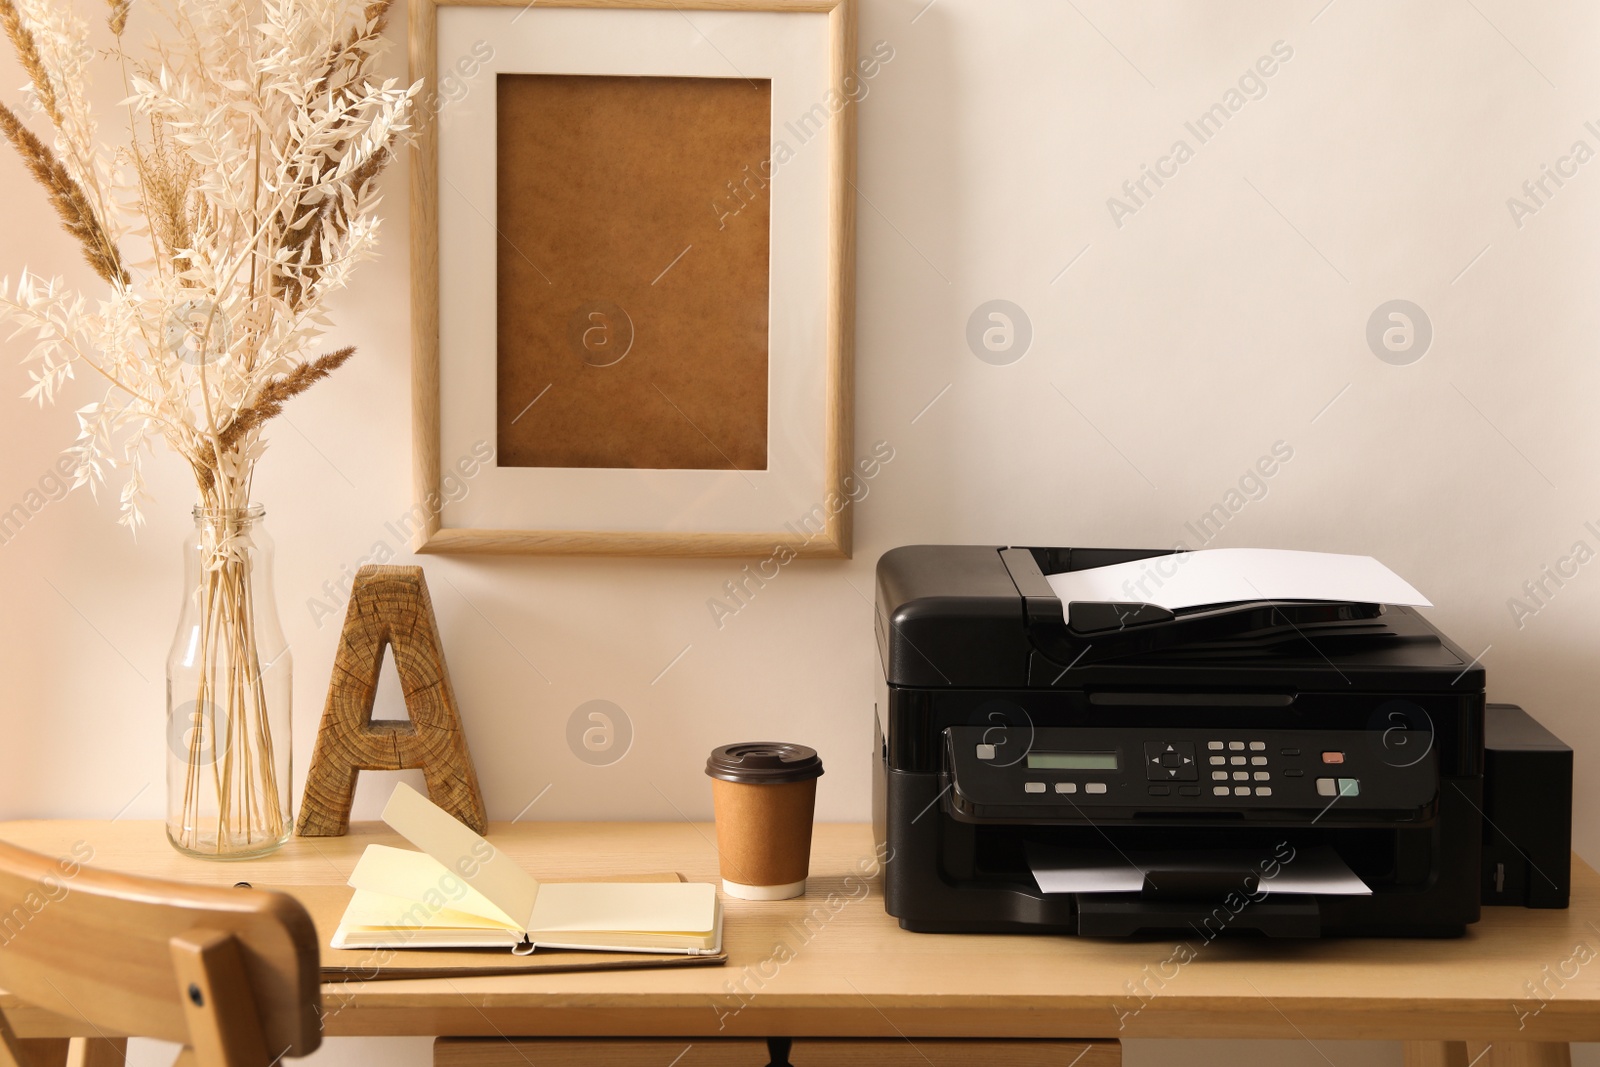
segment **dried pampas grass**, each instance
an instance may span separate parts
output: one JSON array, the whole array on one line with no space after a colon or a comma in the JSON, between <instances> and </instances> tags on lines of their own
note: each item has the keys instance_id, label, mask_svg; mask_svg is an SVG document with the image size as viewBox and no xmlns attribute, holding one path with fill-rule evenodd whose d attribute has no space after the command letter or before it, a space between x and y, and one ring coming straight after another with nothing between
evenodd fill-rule
<instances>
[{"instance_id":1,"label":"dried pampas grass","mask_svg":"<svg viewBox=\"0 0 1600 1067\"><path fill-rule=\"evenodd\" d=\"M25 126L21 118L5 105L0 104L0 131L15 148L28 170L45 189L66 230L80 242L86 259L102 279L113 284L124 285L130 280L122 266L120 253L105 231L83 190L49 148Z\"/></svg>"},{"instance_id":2,"label":"dried pampas grass","mask_svg":"<svg viewBox=\"0 0 1600 1067\"><path fill-rule=\"evenodd\" d=\"M151 120L148 145L135 145L132 153L142 187L147 216L154 237L165 249L179 272L188 267L184 250L192 246L194 233L194 192L200 169L193 159L169 145L162 121L158 118Z\"/></svg>"},{"instance_id":3,"label":"dried pampas grass","mask_svg":"<svg viewBox=\"0 0 1600 1067\"><path fill-rule=\"evenodd\" d=\"M346 346L309 363L300 365L288 374L267 384L253 400L239 411L218 437L217 446L200 477L203 485L214 480L215 467L219 457L236 447L245 436L281 413L286 402L306 390L344 364L355 352L354 346Z\"/></svg>"},{"instance_id":4,"label":"dried pampas grass","mask_svg":"<svg viewBox=\"0 0 1600 1067\"><path fill-rule=\"evenodd\" d=\"M63 118L58 107L53 87L33 35L24 24L20 13L12 0L0 0L0 20L24 71L28 76L42 110L58 126L62 124Z\"/></svg>"}]
</instances>

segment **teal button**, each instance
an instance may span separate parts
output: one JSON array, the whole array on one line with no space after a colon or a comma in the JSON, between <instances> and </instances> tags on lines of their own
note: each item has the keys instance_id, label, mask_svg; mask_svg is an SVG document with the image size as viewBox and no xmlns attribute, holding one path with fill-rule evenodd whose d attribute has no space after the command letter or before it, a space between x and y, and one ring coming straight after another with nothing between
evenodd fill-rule
<instances>
[{"instance_id":1,"label":"teal button","mask_svg":"<svg viewBox=\"0 0 1600 1067\"><path fill-rule=\"evenodd\" d=\"M1351 797L1360 795L1360 784L1358 779L1348 778L1339 778L1338 783L1339 795L1343 797Z\"/></svg>"}]
</instances>

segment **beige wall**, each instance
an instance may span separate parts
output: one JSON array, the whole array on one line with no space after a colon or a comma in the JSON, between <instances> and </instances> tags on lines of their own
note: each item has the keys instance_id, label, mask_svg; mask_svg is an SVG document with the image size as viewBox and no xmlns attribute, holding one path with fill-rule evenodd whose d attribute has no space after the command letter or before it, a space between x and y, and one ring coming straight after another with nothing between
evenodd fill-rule
<instances>
[{"instance_id":1,"label":"beige wall","mask_svg":"<svg viewBox=\"0 0 1600 1067\"><path fill-rule=\"evenodd\" d=\"M1594 701L1600 562L1585 565L1520 626L1507 603L1581 541L1600 551L1600 488L1595 343L1600 161L1587 162L1535 211L1515 219L1506 201L1583 141L1600 151L1600 10L1589 4L1478 1L1119 4L1083 0L864 0L860 39L895 49L861 108L857 449L885 439L896 453L858 512L855 560L793 564L719 630L706 603L740 568L732 561L427 559L426 566L491 815L509 819L549 785L528 818L703 818L710 809L702 758L713 744L772 735L816 745L827 761L821 816L859 820L868 816L873 563L888 547L918 541L1197 546L1187 529L1280 440L1294 453L1210 543L1373 553L1434 599L1433 620L1487 665L1491 698L1521 702L1576 748L1582 770L1600 745ZM159 817L164 661L180 595L178 550L191 500L180 471L161 461L149 526L135 542L84 493L48 505L0 549L0 651L6 743L0 747L0 816ZM316 623L307 601L367 553L409 501L406 178L389 174L387 253L337 306L334 342L360 345L356 361L288 409L257 483L280 547L279 598L295 655L298 767L304 768L331 664L338 619ZM0 154L0 271L84 272L19 164ZM70 408L43 412L14 399L0 404L0 510L25 498L73 435ZM594 698L616 702L633 722L633 749L612 766L589 766L567 748L567 717ZM991 298L1012 301L1030 318L1034 339L1022 360L1001 367L976 359L965 339L969 314ZM1364 338L1373 309L1397 297L1416 302L1432 322L1432 347L1410 366L1380 362ZM1186 128L1280 42L1272 74L1205 144ZM1114 213L1106 202L1184 139L1193 153L1164 184ZM1575 835L1580 852L1600 861L1594 780L1579 775ZM0 364L0 397L24 390L14 341ZM1394 1050L1329 1047L1340 1063L1377 1063Z\"/></svg>"}]
</instances>

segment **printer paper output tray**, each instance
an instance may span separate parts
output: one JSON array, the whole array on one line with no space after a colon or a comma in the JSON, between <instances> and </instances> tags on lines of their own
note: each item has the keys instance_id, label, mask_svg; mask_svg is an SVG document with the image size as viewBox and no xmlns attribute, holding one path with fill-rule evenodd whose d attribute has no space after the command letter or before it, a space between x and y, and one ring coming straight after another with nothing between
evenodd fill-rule
<instances>
[{"instance_id":1,"label":"printer paper output tray","mask_svg":"<svg viewBox=\"0 0 1600 1067\"><path fill-rule=\"evenodd\" d=\"M1076 931L1080 936L1125 938L1163 931L1192 931L1205 938L1208 926L1218 933L1247 931L1273 938L1318 938L1322 930L1322 913L1317 897L1274 899L1253 903L1234 914L1221 894L1197 906L1196 900L1149 900L1135 894L1098 894L1078 896ZM1219 911L1232 920L1223 923Z\"/></svg>"},{"instance_id":2,"label":"printer paper output tray","mask_svg":"<svg viewBox=\"0 0 1600 1067\"><path fill-rule=\"evenodd\" d=\"M1043 847L1029 847L1029 864L1042 892L1075 894L1079 933L1096 936L1129 936L1150 928L1182 928L1185 923L1201 926L1220 921L1214 913L1219 907L1228 925L1238 924L1271 937L1316 937L1320 932L1319 894L1368 895L1370 890L1329 846L1295 849L1284 840L1269 851L1183 849L1133 854L1107 849L1062 851Z\"/></svg>"}]
</instances>

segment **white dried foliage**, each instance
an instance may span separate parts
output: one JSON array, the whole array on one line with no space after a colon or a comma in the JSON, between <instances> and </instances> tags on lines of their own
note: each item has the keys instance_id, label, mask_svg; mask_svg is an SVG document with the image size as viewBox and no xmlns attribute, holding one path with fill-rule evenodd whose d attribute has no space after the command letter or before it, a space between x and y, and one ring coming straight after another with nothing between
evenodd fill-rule
<instances>
[{"instance_id":1,"label":"white dried foliage","mask_svg":"<svg viewBox=\"0 0 1600 1067\"><path fill-rule=\"evenodd\" d=\"M121 522L135 528L142 522L143 459L158 438L190 463L206 507L236 508L248 505L252 473L264 447L257 418L229 430L269 386L316 359L329 296L348 285L354 265L373 255L380 230L374 179L391 153L409 140L413 100L420 87L374 77L388 4L349 0L154 0L134 7L137 18L160 26L139 55L122 43L96 54L87 22L63 0L13 0L48 73L56 155L98 214L101 227L120 247L130 282L91 297L28 271L0 282L0 320L32 344L24 359L32 385L24 395L42 405L57 402L71 382L97 385L94 399L78 408L74 484L96 491L118 474ZM126 86L127 137L119 146L102 143L86 96L91 66L114 75ZM40 93L30 87L28 112L39 121Z\"/></svg>"}]
</instances>

